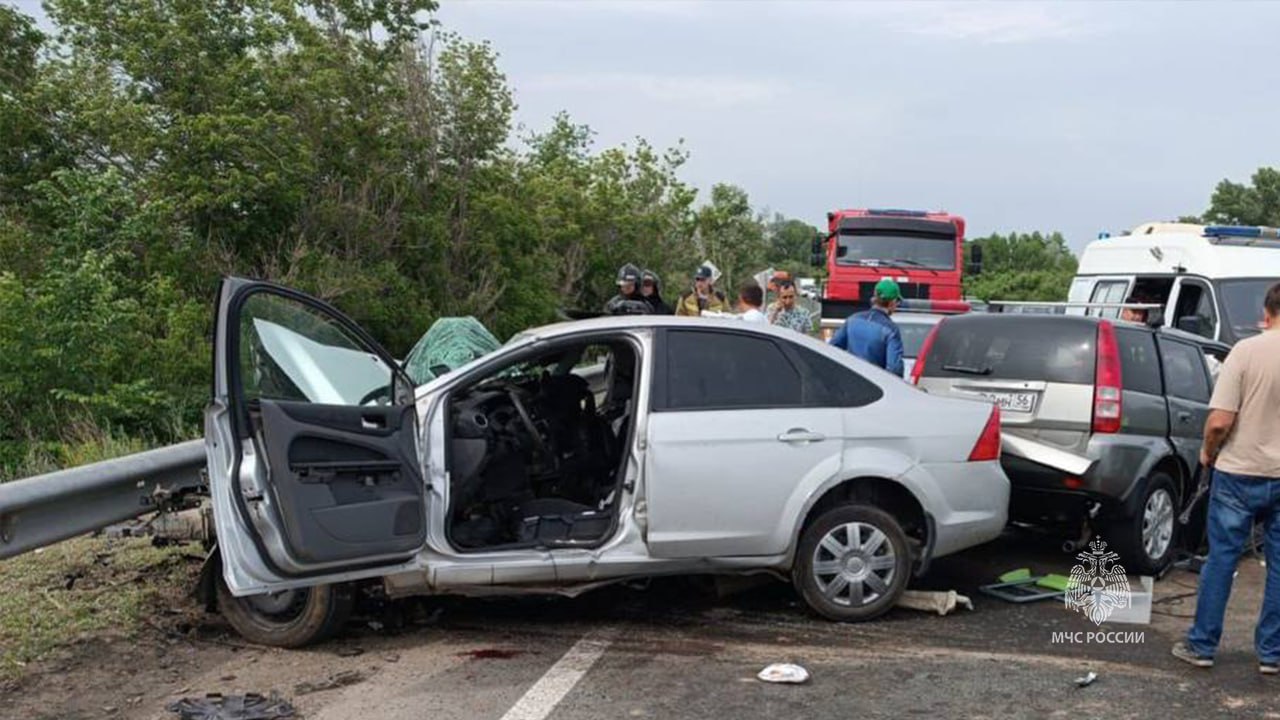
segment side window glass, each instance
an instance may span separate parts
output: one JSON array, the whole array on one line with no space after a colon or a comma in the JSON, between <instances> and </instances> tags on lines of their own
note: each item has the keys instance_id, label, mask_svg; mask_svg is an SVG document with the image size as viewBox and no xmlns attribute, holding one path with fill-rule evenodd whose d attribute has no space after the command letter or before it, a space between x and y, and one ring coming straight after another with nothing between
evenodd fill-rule
<instances>
[{"instance_id":1,"label":"side window glass","mask_svg":"<svg viewBox=\"0 0 1280 720\"><path fill-rule=\"evenodd\" d=\"M1217 324L1217 313L1213 303L1213 296L1206 285L1196 282L1182 282L1176 306L1175 327L1208 338L1214 337Z\"/></svg>"},{"instance_id":2,"label":"side window glass","mask_svg":"<svg viewBox=\"0 0 1280 720\"><path fill-rule=\"evenodd\" d=\"M797 407L803 404L801 374L777 345L771 340L724 332L690 331L668 331L666 338L666 375L667 389L665 406L658 409L679 410Z\"/></svg>"},{"instance_id":3,"label":"side window glass","mask_svg":"<svg viewBox=\"0 0 1280 720\"><path fill-rule=\"evenodd\" d=\"M246 400L262 398L339 405L362 405L391 402L393 371L381 358L334 318L296 300L267 292L258 292L249 297L240 308L238 360L241 389Z\"/></svg>"},{"instance_id":4,"label":"side window glass","mask_svg":"<svg viewBox=\"0 0 1280 720\"><path fill-rule=\"evenodd\" d=\"M1196 402L1208 403L1210 396L1209 380L1206 374L1204 356L1198 348L1182 343L1170 341L1161 341L1161 351L1165 377L1165 384L1171 396Z\"/></svg>"},{"instance_id":5,"label":"side window glass","mask_svg":"<svg viewBox=\"0 0 1280 720\"><path fill-rule=\"evenodd\" d=\"M1123 385L1125 390L1155 395L1162 395L1162 388L1160 368L1154 337L1151 333L1117 328L1116 333L1121 357Z\"/></svg>"},{"instance_id":6,"label":"side window glass","mask_svg":"<svg viewBox=\"0 0 1280 720\"><path fill-rule=\"evenodd\" d=\"M1125 302L1128 286L1128 280L1105 280L1097 283L1090 301L1094 303L1119 304ZM1090 308L1087 314L1116 319L1119 315L1119 308Z\"/></svg>"},{"instance_id":7,"label":"side window glass","mask_svg":"<svg viewBox=\"0 0 1280 720\"><path fill-rule=\"evenodd\" d=\"M819 353L807 349L796 347L794 351L802 367L805 383L804 391L805 405L809 407L861 407L874 402L883 396L883 391L876 385L863 377L854 370Z\"/></svg>"}]
</instances>

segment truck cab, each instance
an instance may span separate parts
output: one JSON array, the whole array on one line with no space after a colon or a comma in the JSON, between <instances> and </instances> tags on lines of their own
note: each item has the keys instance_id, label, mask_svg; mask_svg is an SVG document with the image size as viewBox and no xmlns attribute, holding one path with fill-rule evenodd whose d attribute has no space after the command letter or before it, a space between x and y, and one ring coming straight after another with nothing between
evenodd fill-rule
<instances>
[{"instance_id":1,"label":"truck cab","mask_svg":"<svg viewBox=\"0 0 1280 720\"><path fill-rule=\"evenodd\" d=\"M1211 226L1183 223L1146 223L1117 238L1104 235L1086 246L1069 292L1068 302L1093 304L1150 303L1164 308L1160 324L1230 345L1259 332L1265 290L1280 280L1280 230L1250 226ZM1069 308L1068 313L1116 317L1121 310L1113 307Z\"/></svg>"},{"instance_id":2,"label":"truck cab","mask_svg":"<svg viewBox=\"0 0 1280 720\"><path fill-rule=\"evenodd\" d=\"M960 300L965 222L963 218L943 212L888 209L850 209L828 212L828 233L819 235L814 241L813 264L827 269L827 279L822 298L822 318L841 319L870 305L875 284L886 276L897 281L905 298L915 300Z\"/></svg>"}]
</instances>

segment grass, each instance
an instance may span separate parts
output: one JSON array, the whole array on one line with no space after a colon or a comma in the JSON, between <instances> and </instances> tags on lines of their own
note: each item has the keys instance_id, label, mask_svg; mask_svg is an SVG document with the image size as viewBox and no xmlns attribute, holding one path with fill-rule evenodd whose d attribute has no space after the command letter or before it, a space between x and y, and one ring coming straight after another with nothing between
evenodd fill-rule
<instances>
[{"instance_id":1,"label":"grass","mask_svg":"<svg viewBox=\"0 0 1280 720\"><path fill-rule=\"evenodd\" d=\"M189 551L177 546L155 548L144 538L107 539L99 537L81 537L0 562L0 681L12 681L21 677L27 667L89 638L114 639L133 638L155 625L151 617L182 603L193 586L200 565L183 555Z\"/></svg>"}]
</instances>

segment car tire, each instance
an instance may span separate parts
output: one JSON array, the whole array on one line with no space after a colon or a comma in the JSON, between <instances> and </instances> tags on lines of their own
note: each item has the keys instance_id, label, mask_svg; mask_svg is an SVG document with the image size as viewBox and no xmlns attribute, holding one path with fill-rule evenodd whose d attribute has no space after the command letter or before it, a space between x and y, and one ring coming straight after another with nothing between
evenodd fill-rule
<instances>
[{"instance_id":1,"label":"car tire","mask_svg":"<svg viewBox=\"0 0 1280 720\"><path fill-rule=\"evenodd\" d=\"M908 585L911 565L911 547L898 521L890 514L874 506L851 504L832 509L811 522L802 533L792 571L792 580L797 591L813 611L828 619L845 622L865 621L880 616L894 606Z\"/></svg>"},{"instance_id":2,"label":"car tire","mask_svg":"<svg viewBox=\"0 0 1280 720\"><path fill-rule=\"evenodd\" d=\"M1177 495L1175 481L1166 471L1156 471L1150 476L1137 505L1137 510L1134 516L1117 521L1110 526L1108 536L1103 539L1112 543L1114 548L1119 554L1128 572L1144 575L1157 575L1165 569L1172 560L1176 550L1177 520Z\"/></svg>"},{"instance_id":3,"label":"car tire","mask_svg":"<svg viewBox=\"0 0 1280 720\"><path fill-rule=\"evenodd\" d=\"M321 585L269 595L238 597L232 595L219 571L216 582L216 597L218 609L231 626L246 640L261 645L284 648L298 648L321 641L341 629L350 616L354 603L354 594L349 584Z\"/></svg>"}]
</instances>

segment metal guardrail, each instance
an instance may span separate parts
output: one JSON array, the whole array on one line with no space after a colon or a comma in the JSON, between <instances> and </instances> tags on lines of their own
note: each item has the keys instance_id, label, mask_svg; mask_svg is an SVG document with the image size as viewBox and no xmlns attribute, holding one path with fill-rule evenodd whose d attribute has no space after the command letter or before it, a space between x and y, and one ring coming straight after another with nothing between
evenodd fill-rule
<instances>
[{"instance_id":1,"label":"metal guardrail","mask_svg":"<svg viewBox=\"0 0 1280 720\"><path fill-rule=\"evenodd\" d=\"M194 440L158 449L0 484L0 559L8 558L156 510L169 498L178 492L203 486L206 455L203 440Z\"/></svg>"}]
</instances>

